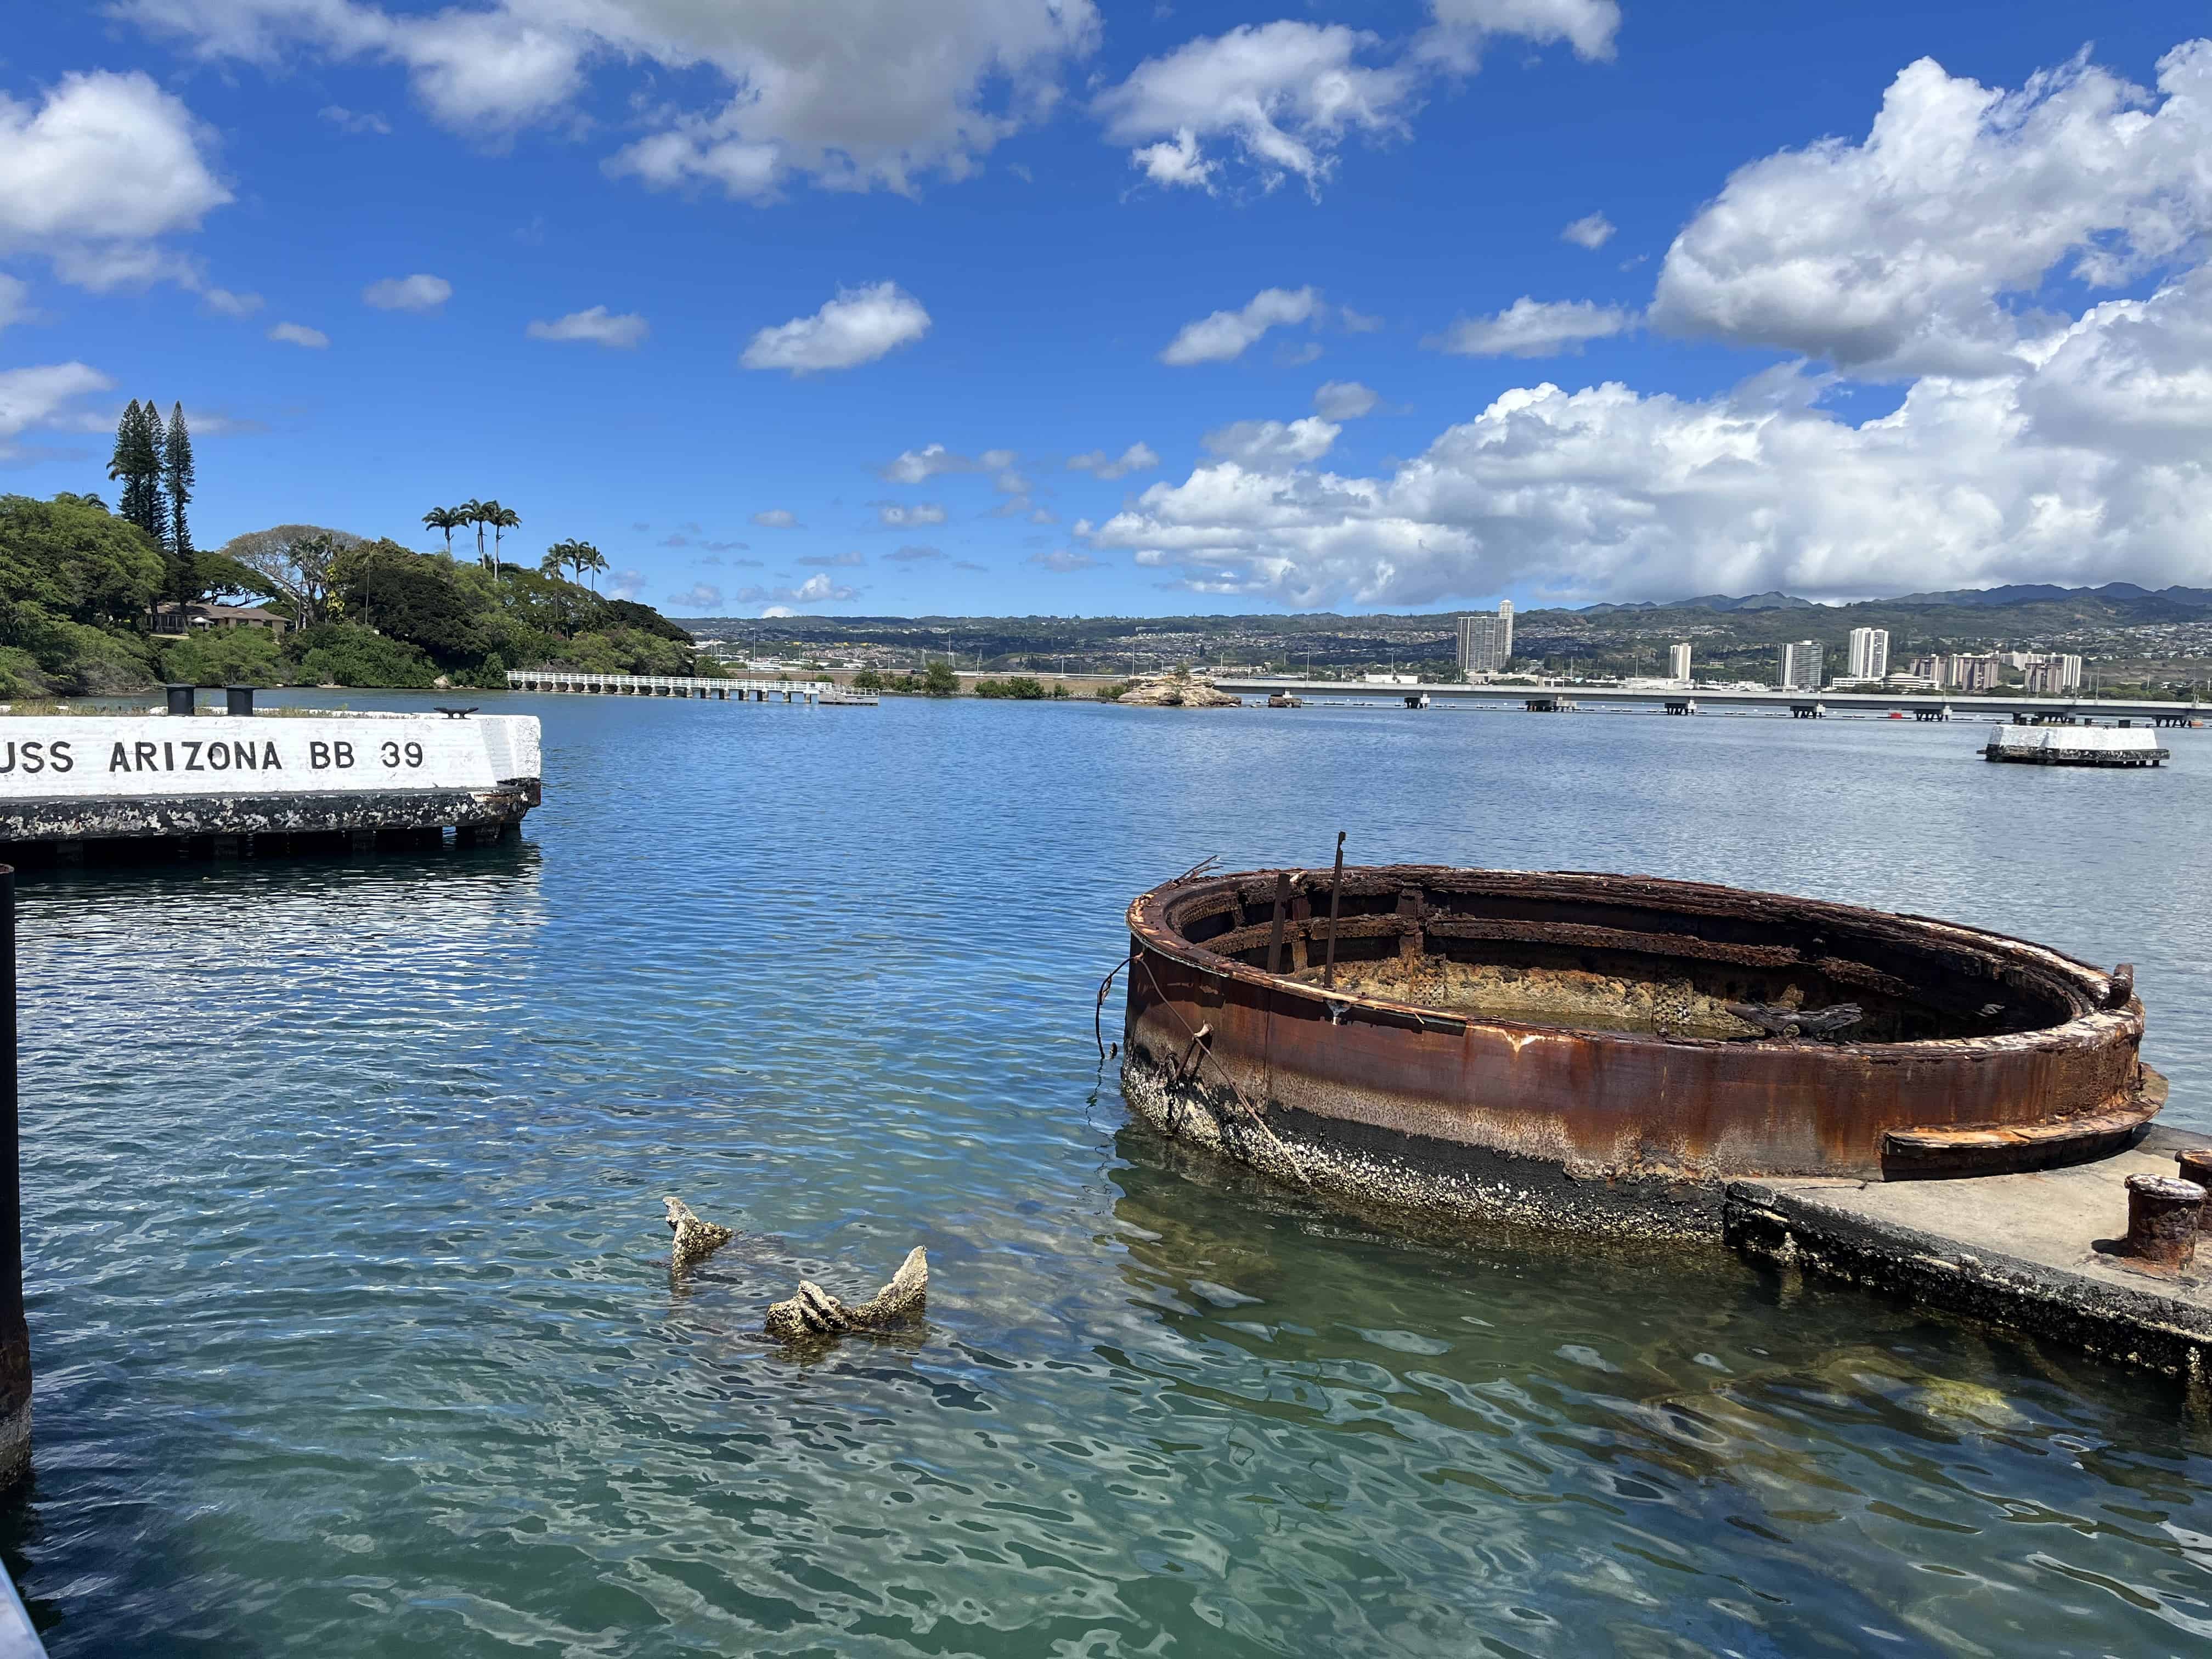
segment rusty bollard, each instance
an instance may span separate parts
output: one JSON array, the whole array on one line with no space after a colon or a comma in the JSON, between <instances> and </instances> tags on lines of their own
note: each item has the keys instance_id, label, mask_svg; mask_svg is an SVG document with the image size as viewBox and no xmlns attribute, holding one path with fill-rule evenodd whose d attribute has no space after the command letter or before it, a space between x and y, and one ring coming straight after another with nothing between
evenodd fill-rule
<instances>
[{"instance_id":1,"label":"rusty bollard","mask_svg":"<svg viewBox=\"0 0 2212 1659\"><path fill-rule=\"evenodd\" d=\"M2212 1148L2185 1150L2176 1154L2180 1178L2207 1188L2212 1194ZM2200 1237L2206 1227L2212 1226L2212 1202L2208 1202L2200 1216L2199 1228Z\"/></svg>"},{"instance_id":2,"label":"rusty bollard","mask_svg":"<svg viewBox=\"0 0 2212 1659\"><path fill-rule=\"evenodd\" d=\"M2127 1254L2153 1268L2179 1273L2191 1266L2208 1190L2191 1181L2148 1174L2128 1176L2129 1218L2125 1245Z\"/></svg>"}]
</instances>

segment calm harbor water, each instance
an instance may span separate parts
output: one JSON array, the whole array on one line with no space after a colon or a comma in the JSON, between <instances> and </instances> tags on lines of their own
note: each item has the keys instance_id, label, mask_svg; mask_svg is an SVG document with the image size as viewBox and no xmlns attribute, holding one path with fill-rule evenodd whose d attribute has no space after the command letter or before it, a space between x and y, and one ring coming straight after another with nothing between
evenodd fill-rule
<instances>
[{"instance_id":1,"label":"calm harbor water","mask_svg":"<svg viewBox=\"0 0 2212 1659\"><path fill-rule=\"evenodd\" d=\"M2212 1433L2170 1386L1838 1288L1762 1276L1722 1252L1595 1250L1518 1237L1419 1243L1179 1151L1132 1122L1091 1045L1091 1000L1133 893L1199 860L1324 863L1340 827L1354 858L1649 872L1817 894L1976 922L2138 970L2175 1121L2212 1129L2212 910L2197 869L2212 804L2212 742L2181 732L2167 769L2116 775L1984 765L1976 726L1360 710L1187 712L890 701L875 711L512 696L484 704L544 716L548 800L520 842L460 854L27 878L22 899L24 1206L38 1413L35 1482L0 1516L0 1546L55 1656L195 1656L2153 1654L2201 1651L2212 1634ZM801 1274L865 1294L918 1242L933 1267L927 1332L794 1362L754 1334ZM702 1268L672 1281L659 1194L745 1230Z\"/></svg>"}]
</instances>

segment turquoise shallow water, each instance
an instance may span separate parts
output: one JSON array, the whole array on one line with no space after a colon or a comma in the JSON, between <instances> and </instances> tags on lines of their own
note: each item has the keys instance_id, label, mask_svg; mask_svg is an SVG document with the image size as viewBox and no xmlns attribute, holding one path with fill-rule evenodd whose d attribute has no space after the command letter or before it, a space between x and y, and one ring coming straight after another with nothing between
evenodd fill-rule
<instances>
[{"instance_id":1,"label":"turquoise shallow water","mask_svg":"<svg viewBox=\"0 0 2212 1659\"><path fill-rule=\"evenodd\" d=\"M876 710L487 697L546 719L547 802L520 843L459 854L27 878L22 898L25 1210L38 1413L35 1482L0 1516L0 1545L56 1656L2147 1654L2200 1650L2212 1633L2212 1435L2171 1387L1843 1290L1762 1277L1723 1253L1593 1250L1522 1238L1415 1243L1176 1150L1131 1122L1091 1042L1091 1001L1133 892L1200 860L1323 862L1340 826L1354 857L1644 871L1814 893L1956 918L2138 967L2176 1121L2212 1128L2212 929L2194 860L2212 801L2212 744L2184 732L2174 767L2127 775L1985 766L1974 727L1714 718L1162 711L892 702ZM753 1334L801 1273L865 1293L917 1242L933 1265L927 1331L794 1363ZM672 1190L746 1232L682 1284L671 1282L657 1195Z\"/></svg>"}]
</instances>

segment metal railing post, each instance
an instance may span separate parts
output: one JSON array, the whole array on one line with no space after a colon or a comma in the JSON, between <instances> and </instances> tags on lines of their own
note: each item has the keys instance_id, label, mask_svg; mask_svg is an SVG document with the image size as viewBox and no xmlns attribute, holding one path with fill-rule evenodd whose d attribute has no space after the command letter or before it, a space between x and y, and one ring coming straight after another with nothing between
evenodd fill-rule
<instances>
[{"instance_id":1,"label":"metal railing post","mask_svg":"<svg viewBox=\"0 0 2212 1659\"><path fill-rule=\"evenodd\" d=\"M13 866L0 866L0 1487L5 1487L28 1473L31 1440L32 1370L23 1296L18 1108L15 878Z\"/></svg>"}]
</instances>

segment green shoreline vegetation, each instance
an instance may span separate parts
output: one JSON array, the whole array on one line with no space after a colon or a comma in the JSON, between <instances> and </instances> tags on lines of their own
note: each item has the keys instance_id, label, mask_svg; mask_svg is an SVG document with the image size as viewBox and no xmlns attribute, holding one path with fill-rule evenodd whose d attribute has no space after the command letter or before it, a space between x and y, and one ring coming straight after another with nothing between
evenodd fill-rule
<instances>
[{"instance_id":1,"label":"green shoreline vegetation","mask_svg":"<svg viewBox=\"0 0 2212 1659\"><path fill-rule=\"evenodd\" d=\"M118 511L96 495L0 495L0 695L15 699L133 692L159 683L334 685L353 688L504 688L509 666L562 665L605 672L726 677L726 670L699 654L694 637L645 604L604 596L576 580L607 568L599 550L579 540L555 544L535 570L505 562L500 538L521 520L495 501L431 510L424 522L446 532L469 524L494 536L481 564L313 525L284 525L237 536L213 552L194 547L185 510L197 479L182 407L163 423L154 404L133 401L123 416L109 476L122 484ZM284 624L219 617L193 626L181 614L193 605L249 605Z\"/></svg>"}]
</instances>

